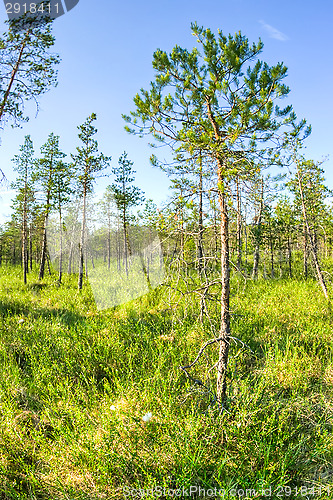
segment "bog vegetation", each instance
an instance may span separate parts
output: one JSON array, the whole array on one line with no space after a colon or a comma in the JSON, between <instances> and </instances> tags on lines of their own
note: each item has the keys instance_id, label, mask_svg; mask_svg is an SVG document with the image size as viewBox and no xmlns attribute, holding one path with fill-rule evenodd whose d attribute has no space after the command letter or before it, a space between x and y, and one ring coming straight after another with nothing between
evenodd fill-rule
<instances>
[{"instance_id":1,"label":"bog vegetation","mask_svg":"<svg viewBox=\"0 0 333 500\"><path fill-rule=\"evenodd\" d=\"M197 498L199 487L217 498L265 498L264 490L272 498L332 498L332 395L333 379L330 296L333 261L333 212L321 162L303 156L302 145L311 131L304 120L298 120L291 105L278 106L290 91L284 83L287 68L282 64L271 66L261 61L262 41L251 45L245 36L216 34L195 24L191 26L199 47L190 51L176 46L169 55L159 49L154 55L155 80L134 98L134 111L125 118L127 130L168 146L173 160L165 165L154 155L151 162L165 171L170 179L170 199L161 207L146 199L135 177L134 162L124 152L117 162L98 149L96 116L93 112L78 129L78 147L71 152L61 152L61 138L50 132L39 152L34 150L33 139L28 134L12 161L17 176L10 220L0 228L1 397L0 486L3 499L107 499L146 494L146 498L170 498L175 490L184 488ZM58 58L47 53L53 42L50 21L18 32L10 25L1 45L3 81L0 110L2 122L23 120L23 99L36 97L55 83ZM113 282L115 306L97 299L91 277L99 270ZM112 176L101 199L93 198L94 184L99 176ZM22 97L20 71L26 71L32 90ZM143 292L120 294L120 288L135 288L141 279ZM36 39L47 69L43 72L36 58ZM109 289L99 287L99 297Z\"/></svg>"}]
</instances>

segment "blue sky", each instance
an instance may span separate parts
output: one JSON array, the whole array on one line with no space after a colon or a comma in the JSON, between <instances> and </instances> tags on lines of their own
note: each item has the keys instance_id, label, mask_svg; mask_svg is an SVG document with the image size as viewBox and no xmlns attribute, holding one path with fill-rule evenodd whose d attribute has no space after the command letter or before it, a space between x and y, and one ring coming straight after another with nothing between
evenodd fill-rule
<instances>
[{"instance_id":1,"label":"blue sky","mask_svg":"<svg viewBox=\"0 0 333 500\"><path fill-rule=\"evenodd\" d=\"M0 151L1 166L10 181L15 179L11 159L17 152L26 134L30 134L38 151L51 131L61 136L61 147L65 153L73 152L78 144L76 127L93 112L97 113L98 139L101 151L112 156L114 164L125 149L136 170L136 184L158 203L167 198L169 181L162 172L150 166L148 140L128 135L125 131L121 114L134 109L133 98L141 87L147 88L154 74L151 64L153 52L158 48L169 51L177 44L190 49L196 44L189 27L192 21L216 31L220 28L225 34L240 31L252 42L261 37L265 45L261 58L272 64L282 61L288 66L288 76L285 82L291 87L290 101L299 117L304 117L312 124L313 132L307 144L307 156L316 160L328 155L332 158L333 114L333 100L331 96L333 65L332 21L333 9L331 2L290 1L270 2L260 0L208 0L204 2L196 0L126 1L121 2L82 0L71 12L54 21L56 44L54 51L59 53L62 61L59 67L59 84L40 99L40 111L35 118L35 108L28 106L30 121L20 129L5 128L2 133ZM0 224L8 218L11 193L2 189L0 195ZM328 185L333 188L333 176L330 158L324 165ZM5 7L0 3L0 19L6 19ZM100 193L108 182L104 180L95 187ZM162 158L168 155L162 148L158 153Z\"/></svg>"}]
</instances>

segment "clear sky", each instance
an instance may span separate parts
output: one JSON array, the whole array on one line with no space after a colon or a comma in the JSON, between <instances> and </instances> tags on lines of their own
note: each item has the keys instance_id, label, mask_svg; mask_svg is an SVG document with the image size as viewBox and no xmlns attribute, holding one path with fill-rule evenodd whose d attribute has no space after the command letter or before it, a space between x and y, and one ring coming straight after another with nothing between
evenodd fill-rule
<instances>
[{"instance_id":1,"label":"clear sky","mask_svg":"<svg viewBox=\"0 0 333 500\"><path fill-rule=\"evenodd\" d=\"M94 111L97 115L98 141L102 152L112 156L114 165L125 149L136 170L136 184L145 191L147 198L152 198L158 203L167 198L169 181L163 173L149 165L149 158L152 152L147 144L149 140L127 135L121 115L134 109L133 98L141 87L147 88L154 74L151 63L153 52L158 48L169 51L177 44L190 49L197 43L189 30L192 21L216 31L220 29L226 34L241 30L252 42L261 37L265 45L261 58L272 64L283 61L289 69L285 83L291 87L290 101L299 117L304 117L312 124L313 132L308 142L307 156L316 160L328 155L330 159L324 164L328 186L333 187L332 157L333 115L332 83L333 69L333 45L332 41L333 15L333 4L327 0L316 3L308 0L281 0L277 2L258 0L180 0L140 1L80 0L79 4L71 11L54 22L55 50L63 60L59 66L59 85L40 98L40 110L36 118L34 108L30 107L30 121L20 129L11 129L8 125L2 133L0 151L0 165L10 181L14 179L11 158L16 154L26 135L31 134L37 152L51 131L61 136L60 143L64 153L74 152L77 145L77 127ZM0 195L0 223L8 219L10 200L13 194L2 189ZM6 19L4 4L0 3L0 20ZM104 181L95 188L99 193L109 181ZM162 149L157 154L163 158L168 153Z\"/></svg>"}]
</instances>

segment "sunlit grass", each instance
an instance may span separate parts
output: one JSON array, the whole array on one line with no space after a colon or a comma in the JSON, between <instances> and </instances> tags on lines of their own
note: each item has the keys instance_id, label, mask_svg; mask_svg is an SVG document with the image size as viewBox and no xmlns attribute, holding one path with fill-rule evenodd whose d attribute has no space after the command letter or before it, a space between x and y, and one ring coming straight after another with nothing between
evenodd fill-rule
<instances>
[{"instance_id":1,"label":"sunlit grass","mask_svg":"<svg viewBox=\"0 0 333 500\"><path fill-rule=\"evenodd\" d=\"M0 447L1 492L4 499L100 499L123 498L123 488L186 488L194 484L205 488L254 488L272 487L272 498L277 498L278 486L332 485L333 343L330 311L315 282L282 281L234 282L231 306L233 340L231 347L228 385L229 411L220 415L200 386L191 384L179 367L194 359L202 344L213 335L208 322L198 323L198 302L185 296L176 306L169 303L168 292L163 287L131 303L102 311L97 310L90 287L86 283L81 293L77 291L75 277L64 276L64 283L58 287L56 276L46 277L45 284L39 285L36 274L29 275L27 288L21 282L20 269L0 269L0 338L1 374L0 402L1 422ZM215 371L208 372L211 362L216 362L217 350L213 347L192 374L214 388ZM219 322L217 316L211 318L213 327ZM153 414L147 421L142 418L149 413Z\"/></svg>"}]
</instances>

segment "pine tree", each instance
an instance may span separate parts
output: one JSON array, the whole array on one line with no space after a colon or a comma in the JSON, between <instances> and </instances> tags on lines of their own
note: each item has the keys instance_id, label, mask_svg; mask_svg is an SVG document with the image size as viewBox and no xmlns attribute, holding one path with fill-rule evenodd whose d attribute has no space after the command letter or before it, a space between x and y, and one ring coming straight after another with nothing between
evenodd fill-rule
<instances>
[{"instance_id":1,"label":"pine tree","mask_svg":"<svg viewBox=\"0 0 333 500\"><path fill-rule=\"evenodd\" d=\"M130 209L135 206L144 201L143 192L137 187L133 185L135 172L133 169L133 162L127 158L127 154L125 151L120 157L118 161L118 167L112 168L112 173L116 176L114 182L111 186L111 191L113 194L116 206L120 214L122 224L124 241L124 253L126 274L128 274L128 257L131 256L132 252L128 229L131 221L131 216Z\"/></svg>"},{"instance_id":2,"label":"pine tree","mask_svg":"<svg viewBox=\"0 0 333 500\"><path fill-rule=\"evenodd\" d=\"M27 284L28 262L28 223L29 201L29 195L32 188L32 176L34 161L34 152L33 143L29 135L25 137L25 142L20 148L20 154L14 156L13 161L15 164L14 170L18 173L18 177L11 187L20 191L17 200L20 206L16 209L20 212L22 219L21 225L22 229L22 263L24 284Z\"/></svg>"},{"instance_id":3,"label":"pine tree","mask_svg":"<svg viewBox=\"0 0 333 500\"><path fill-rule=\"evenodd\" d=\"M58 281L60 285L62 280L63 266L63 235L64 231L63 216L63 212L64 206L70 202L71 196L73 194L72 181L72 170L71 165L64 162L60 159L56 164L54 175L54 185L55 205L57 209L59 217L59 237L60 241L59 256L59 274Z\"/></svg>"},{"instance_id":4,"label":"pine tree","mask_svg":"<svg viewBox=\"0 0 333 500\"><path fill-rule=\"evenodd\" d=\"M108 270L110 270L111 264L111 244L112 224L116 218L116 206L113 193L111 186L107 186L102 198L99 204L100 209L101 217L106 223L107 228L106 235L107 244L106 246L105 261L107 257ZM120 243L118 240L118 230L116 233L116 243L117 265L119 271L120 269Z\"/></svg>"},{"instance_id":5,"label":"pine tree","mask_svg":"<svg viewBox=\"0 0 333 500\"><path fill-rule=\"evenodd\" d=\"M151 134L156 140L169 145L179 154L197 156L199 152L210 161L216 173L221 221L220 233L221 255L221 318L219 339L220 347L217 380L217 398L222 406L226 403L226 380L230 334L230 312L229 308L230 288L229 225L227 192L229 182L235 175L233 161L238 157L244 157L256 149L264 150L265 144L288 117L291 107L281 110L273 105L273 101L288 94L289 90L282 82L288 69L280 63L272 67L258 60L253 66L246 67L250 60L257 59L264 46L261 41L251 46L242 33L226 36L220 30L217 37L209 30L193 24L192 30L202 51L195 48L190 52L178 46L173 49L170 55L160 49L154 52L153 65L156 75L148 91L143 89L133 98L137 109L124 119L133 127L126 127L130 133ZM243 172L249 172L256 163L249 161L243 164Z\"/></svg>"},{"instance_id":6,"label":"pine tree","mask_svg":"<svg viewBox=\"0 0 333 500\"><path fill-rule=\"evenodd\" d=\"M311 132L311 127L306 127L306 121L302 120L297 125L295 116L292 123L292 131L285 134L285 146L291 153L291 158L295 167L295 175L290 184L299 198L299 205L301 208L304 225L304 233L309 244L313 262L319 283L326 298L329 299L327 287L325 281L318 257L315 227L311 223L316 217L316 213L323 202L325 196L329 191L323 184L323 172L319 165L311 160L306 160L304 156L300 154L303 142Z\"/></svg>"},{"instance_id":7,"label":"pine tree","mask_svg":"<svg viewBox=\"0 0 333 500\"><path fill-rule=\"evenodd\" d=\"M25 19L24 29L20 30L20 21L7 21L8 31L1 36L0 44L0 123L3 127L5 122L10 120L15 124L29 120L24 114L24 105L26 101L35 100L38 109L38 97L57 84L57 74L55 67L60 61L58 55L53 54L49 51L56 41L51 32L52 23L49 19L37 24L31 19Z\"/></svg>"},{"instance_id":8,"label":"pine tree","mask_svg":"<svg viewBox=\"0 0 333 500\"><path fill-rule=\"evenodd\" d=\"M296 226L295 205L291 204L290 200L286 197L279 198L279 200L275 208L276 222L276 228L278 232L279 236L279 240L280 252L282 248L287 247L289 277L292 278L293 273L292 268L292 247L294 236L296 230Z\"/></svg>"},{"instance_id":9,"label":"pine tree","mask_svg":"<svg viewBox=\"0 0 333 500\"><path fill-rule=\"evenodd\" d=\"M45 264L47 256L47 228L50 212L57 206L58 200L58 195L56 183L56 177L57 171L61 166L62 159L66 156L59 148L59 137L51 133L48 138L47 142L41 147L41 158L37 159L35 163L36 168L34 178L39 184L44 195L44 200L43 204L44 210L43 232L39 276L39 280L43 279L45 270Z\"/></svg>"},{"instance_id":10,"label":"pine tree","mask_svg":"<svg viewBox=\"0 0 333 500\"><path fill-rule=\"evenodd\" d=\"M82 201L83 206L82 211L81 230L80 245L78 289L82 290L83 281L85 246L85 238L87 219L86 221L87 211L87 197L93 190L93 185L98 174L108 167L111 157L107 157L98 151L98 142L93 138L97 131L93 124L97 118L95 113L92 113L85 121L82 125L78 126L79 133L78 136L83 146L76 148L78 153L72 154L73 168L78 179L77 184L78 193Z\"/></svg>"}]
</instances>

